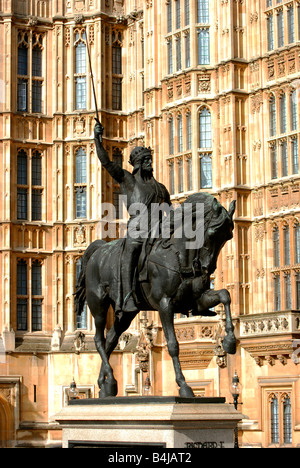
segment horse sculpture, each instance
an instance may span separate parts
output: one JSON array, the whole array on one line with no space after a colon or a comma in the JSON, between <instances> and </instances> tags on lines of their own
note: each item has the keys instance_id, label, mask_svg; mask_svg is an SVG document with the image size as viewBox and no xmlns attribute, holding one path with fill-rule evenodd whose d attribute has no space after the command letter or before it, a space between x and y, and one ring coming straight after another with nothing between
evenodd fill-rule
<instances>
[{"instance_id":1,"label":"horse sculpture","mask_svg":"<svg viewBox=\"0 0 300 468\"><path fill-rule=\"evenodd\" d=\"M206 316L217 315L209 309L223 303L226 315L225 337L223 341L223 349L230 354L236 354L236 342L231 315L231 300L229 292L225 289L218 291L210 289L210 277L216 269L218 255L225 243L233 237L233 215L235 211L235 200L231 204L228 212L211 194L199 193L189 197L186 201L194 207L200 203L204 205L204 239L202 247L194 250L186 250L186 237L177 238L173 235L167 241L160 237L155 239L146 260L147 278L142 283L137 279L135 292L140 311L147 310L158 310L166 339L169 353L172 359L179 391L181 397L194 397L193 391L186 383L179 360L179 346L174 329L174 315L178 313ZM94 338L97 350L101 356L102 362L98 383L100 390L100 398L118 395L117 383L109 359L118 342L119 338L129 327L137 313L116 311L117 294L116 281L116 271L121 255L123 239L108 243L99 239L89 246L82 259L81 270L75 293L76 311L80 314L86 301L95 320L96 333ZM105 330L108 310L111 305L115 311L114 324L105 337ZM145 261L140 260L138 271L145 267ZM193 215L193 224L197 220Z\"/></svg>"}]
</instances>

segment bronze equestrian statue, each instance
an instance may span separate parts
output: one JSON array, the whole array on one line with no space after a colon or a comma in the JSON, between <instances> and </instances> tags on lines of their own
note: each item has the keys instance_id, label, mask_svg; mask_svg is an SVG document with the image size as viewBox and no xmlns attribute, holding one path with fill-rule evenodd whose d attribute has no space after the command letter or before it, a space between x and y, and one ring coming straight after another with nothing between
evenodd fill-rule
<instances>
[{"instance_id":1,"label":"bronze equestrian statue","mask_svg":"<svg viewBox=\"0 0 300 468\"><path fill-rule=\"evenodd\" d=\"M221 303L225 306L226 320L226 335L223 341L223 349L230 354L236 354L236 342L231 314L231 300L229 292L225 289L218 291L210 290L210 277L215 271L218 256L225 243L233 237L235 202L232 202L228 211L211 195L206 193L197 193L187 198L183 205L191 207L193 228L195 231L198 219L196 215L199 204L204 207L204 238L201 246L190 249L185 248L190 239L186 237L184 229L181 237L174 235L174 218L184 221L181 208L175 209L169 240L160 235L149 242L149 232L137 239L130 236L130 228L135 216L129 218L127 238L107 243L103 240L97 240L88 247L82 259L80 276L77 283L75 296L76 310L80 315L86 300L95 320L96 331L95 338L96 347L102 359L102 364L98 381L101 397L117 396L117 384L109 359L118 343L119 338L129 327L132 321L141 310L158 310L166 339L169 353L173 361L176 379L181 397L193 397L194 393L185 380L179 360L179 346L174 329L174 315L178 314L210 316L214 314L210 309ZM98 121L95 127L95 140L98 156L101 162L114 179L120 183L122 194L128 195L128 210L132 203L143 203L146 211L150 211L150 204L157 203L171 205L169 193L165 187L153 178L152 157L149 149L138 147L131 153L132 175L110 160L102 145L103 128ZM105 330L108 310L111 305L116 315L114 324L105 337ZM150 227L144 226L145 232Z\"/></svg>"}]
</instances>

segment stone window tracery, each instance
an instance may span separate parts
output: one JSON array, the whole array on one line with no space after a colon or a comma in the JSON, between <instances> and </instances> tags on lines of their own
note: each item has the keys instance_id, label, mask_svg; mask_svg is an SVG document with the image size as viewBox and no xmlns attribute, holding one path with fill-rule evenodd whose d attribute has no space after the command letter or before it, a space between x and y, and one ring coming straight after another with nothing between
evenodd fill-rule
<instances>
[{"instance_id":1,"label":"stone window tracery","mask_svg":"<svg viewBox=\"0 0 300 468\"><path fill-rule=\"evenodd\" d=\"M204 189L213 188L212 171L212 118L210 110L206 107L204 107L200 110L199 117L199 146L200 168L200 188Z\"/></svg>"},{"instance_id":2,"label":"stone window tracery","mask_svg":"<svg viewBox=\"0 0 300 468\"><path fill-rule=\"evenodd\" d=\"M277 47L278 48L284 47L286 45L295 43L297 39L297 34L299 39L299 27L298 32L296 31L295 10L299 16L299 3L296 1L285 0L285 1L276 2L272 0L267 0L266 5L267 36L268 50L270 53ZM275 46L275 40L276 42L276 47Z\"/></svg>"},{"instance_id":3,"label":"stone window tracery","mask_svg":"<svg viewBox=\"0 0 300 468\"><path fill-rule=\"evenodd\" d=\"M17 220L41 221L43 218L43 194L44 190L43 183L43 175L42 152L37 150L19 149L17 155Z\"/></svg>"},{"instance_id":4,"label":"stone window tracery","mask_svg":"<svg viewBox=\"0 0 300 468\"><path fill-rule=\"evenodd\" d=\"M74 30L75 40L75 71L74 75L75 85L75 106L76 110L83 110L87 108L87 55L86 34L85 29L77 28Z\"/></svg>"},{"instance_id":5,"label":"stone window tracery","mask_svg":"<svg viewBox=\"0 0 300 468\"><path fill-rule=\"evenodd\" d=\"M269 102L269 111L270 141L269 140L270 149L271 178L276 179L298 174L299 172L299 148L298 125L298 113L299 107L298 90L294 88L290 89L284 89L280 88L271 92Z\"/></svg>"},{"instance_id":6,"label":"stone window tracery","mask_svg":"<svg viewBox=\"0 0 300 468\"><path fill-rule=\"evenodd\" d=\"M273 250L273 267L272 271L274 294L274 311L299 309L299 294L297 280L299 274L300 252L300 232L299 221L296 219L287 219L280 223L276 223L273 228L272 234ZM296 285L295 292L293 292L292 285Z\"/></svg>"},{"instance_id":7,"label":"stone window tracery","mask_svg":"<svg viewBox=\"0 0 300 468\"><path fill-rule=\"evenodd\" d=\"M43 326L42 311L43 300L42 271L42 260L28 258L30 259L18 259L17 264L17 331L31 331L33 332L42 331Z\"/></svg>"},{"instance_id":8,"label":"stone window tracery","mask_svg":"<svg viewBox=\"0 0 300 468\"><path fill-rule=\"evenodd\" d=\"M77 219L82 219L87 217L87 168L86 149L80 146L75 152L75 183L74 187L75 191L75 204L76 208L75 210Z\"/></svg>"},{"instance_id":9,"label":"stone window tracery","mask_svg":"<svg viewBox=\"0 0 300 468\"><path fill-rule=\"evenodd\" d=\"M18 33L17 76L18 74L17 89L17 110L21 112L38 113L43 113L43 88L44 82L43 73L43 55L44 47L43 43L44 39L44 35L41 33L29 31L24 31L20 30Z\"/></svg>"},{"instance_id":10,"label":"stone window tracery","mask_svg":"<svg viewBox=\"0 0 300 468\"><path fill-rule=\"evenodd\" d=\"M267 391L267 399L269 410L269 444L282 446L292 444L292 407L291 392L283 390Z\"/></svg>"}]
</instances>

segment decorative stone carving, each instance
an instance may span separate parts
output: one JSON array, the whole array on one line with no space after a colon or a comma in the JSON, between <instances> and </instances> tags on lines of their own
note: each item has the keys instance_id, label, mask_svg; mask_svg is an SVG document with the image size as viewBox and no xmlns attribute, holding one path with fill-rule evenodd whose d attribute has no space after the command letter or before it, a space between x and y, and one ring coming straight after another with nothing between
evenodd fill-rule
<instances>
[{"instance_id":1,"label":"decorative stone carving","mask_svg":"<svg viewBox=\"0 0 300 468\"><path fill-rule=\"evenodd\" d=\"M226 368L227 366L227 354L224 350L222 346L222 339L220 335L217 339L217 342L214 351L215 357L216 355L216 361L217 365L221 368Z\"/></svg>"},{"instance_id":2,"label":"decorative stone carving","mask_svg":"<svg viewBox=\"0 0 300 468\"><path fill-rule=\"evenodd\" d=\"M149 371L149 359L150 351L146 344L144 343L142 343L137 349L137 358L139 365L140 370L144 373L148 373Z\"/></svg>"},{"instance_id":3,"label":"decorative stone carving","mask_svg":"<svg viewBox=\"0 0 300 468\"><path fill-rule=\"evenodd\" d=\"M60 327L57 327L53 332L51 343L51 350L54 351L58 351L60 350L62 334L62 331Z\"/></svg>"},{"instance_id":4,"label":"decorative stone carving","mask_svg":"<svg viewBox=\"0 0 300 468\"><path fill-rule=\"evenodd\" d=\"M203 74L198 76L198 93L201 94L210 93L211 91L211 76L208 74Z\"/></svg>"},{"instance_id":5,"label":"decorative stone carving","mask_svg":"<svg viewBox=\"0 0 300 468\"><path fill-rule=\"evenodd\" d=\"M83 15L76 15L74 19L76 24L80 24L84 23L85 18L84 17Z\"/></svg>"},{"instance_id":6,"label":"decorative stone carving","mask_svg":"<svg viewBox=\"0 0 300 468\"><path fill-rule=\"evenodd\" d=\"M33 16L29 18L28 21L28 26L33 27L35 27L38 23L38 18L34 16Z\"/></svg>"},{"instance_id":7,"label":"decorative stone carving","mask_svg":"<svg viewBox=\"0 0 300 468\"><path fill-rule=\"evenodd\" d=\"M74 234L74 244L77 245L84 245L86 242L86 229L84 228L85 227L81 225L75 229Z\"/></svg>"},{"instance_id":8,"label":"decorative stone carving","mask_svg":"<svg viewBox=\"0 0 300 468\"><path fill-rule=\"evenodd\" d=\"M85 349L85 334L81 331L76 331L74 342L75 354L78 354Z\"/></svg>"},{"instance_id":9,"label":"decorative stone carving","mask_svg":"<svg viewBox=\"0 0 300 468\"><path fill-rule=\"evenodd\" d=\"M241 336L245 337L257 335L270 335L290 332L292 333L294 327L292 323L292 317L290 313L277 313L279 314L265 315L260 317L256 316L253 318L250 316L246 318L244 316L241 322Z\"/></svg>"},{"instance_id":10,"label":"decorative stone carving","mask_svg":"<svg viewBox=\"0 0 300 468\"><path fill-rule=\"evenodd\" d=\"M74 119L74 131L77 135L81 135L85 134L86 128L86 122L85 118L81 117Z\"/></svg>"},{"instance_id":11,"label":"decorative stone carving","mask_svg":"<svg viewBox=\"0 0 300 468\"><path fill-rule=\"evenodd\" d=\"M180 328L176 330L176 335L178 340L181 341L185 341L194 340L195 338L195 328L193 327L186 327L184 328Z\"/></svg>"}]
</instances>

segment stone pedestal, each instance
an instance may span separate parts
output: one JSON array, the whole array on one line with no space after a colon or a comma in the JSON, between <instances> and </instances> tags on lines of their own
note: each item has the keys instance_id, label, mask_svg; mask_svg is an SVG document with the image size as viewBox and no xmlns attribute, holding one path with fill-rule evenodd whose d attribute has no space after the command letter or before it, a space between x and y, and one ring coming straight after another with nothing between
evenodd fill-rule
<instances>
[{"instance_id":1,"label":"stone pedestal","mask_svg":"<svg viewBox=\"0 0 300 468\"><path fill-rule=\"evenodd\" d=\"M243 415L235 410L233 405L226 404L224 399L220 398L140 397L135 398L125 397L118 398L79 400L71 401L68 407L64 408L56 417L63 430L63 448L88 447L110 448L125 447L149 447L182 448L186 449L195 448L234 448L234 431L239 421L243 420Z\"/></svg>"}]
</instances>

